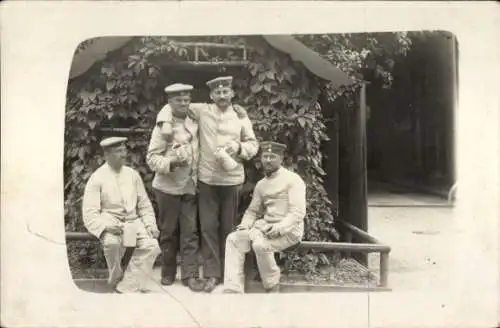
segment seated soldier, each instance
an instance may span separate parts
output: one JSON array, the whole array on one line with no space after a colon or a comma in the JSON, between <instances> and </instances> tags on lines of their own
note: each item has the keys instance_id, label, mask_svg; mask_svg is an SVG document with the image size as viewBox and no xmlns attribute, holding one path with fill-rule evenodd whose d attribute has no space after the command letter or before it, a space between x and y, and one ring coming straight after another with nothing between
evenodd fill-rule
<instances>
[{"instance_id":1,"label":"seated soldier","mask_svg":"<svg viewBox=\"0 0 500 328\"><path fill-rule=\"evenodd\" d=\"M154 210L146 192L142 179L137 171L124 165L126 155L125 138L119 137L111 137L100 142L106 162L93 173L86 184L83 198L82 211L84 224L90 233L99 238L102 244L109 273L108 283L119 293L146 292L150 291L147 287L146 282L151 279L154 262L160 253L160 249L156 239L159 233L156 223ZM121 267L121 260L124 254L125 247L136 247L124 274Z\"/></svg>"},{"instance_id":2,"label":"seated soldier","mask_svg":"<svg viewBox=\"0 0 500 328\"><path fill-rule=\"evenodd\" d=\"M280 269L274 257L274 253L281 251L299 243L302 239L304 228L304 220L306 212L306 185L300 176L282 166L283 156L286 146L275 142L266 142L261 144L261 159L265 177L258 182L255 187L252 200L242 219L241 223L228 237L226 243L226 251L224 281L223 292L228 293L242 293L244 289L244 262L246 253L253 249L256 256L258 269L261 276L263 285L267 292L279 292Z\"/></svg>"}]
</instances>

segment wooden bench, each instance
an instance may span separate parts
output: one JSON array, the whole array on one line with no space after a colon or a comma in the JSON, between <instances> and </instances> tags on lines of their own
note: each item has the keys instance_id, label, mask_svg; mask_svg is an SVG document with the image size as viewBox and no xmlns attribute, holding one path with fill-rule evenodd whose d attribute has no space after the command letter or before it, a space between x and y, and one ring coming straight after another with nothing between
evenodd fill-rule
<instances>
[{"instance_id":1,"label":"wooden bench","mask_svg":"<svg viewBox=\"0 0 500 328\"><path fill-rule=\"evenodd\" d=\"M391 250L389 246L384 244L366 232L348 223L342 222L341 223L345 229L344 238L345 242L326 242L304 241L281 252L284 253L297 250L313 250L324 253L333 252L343 252L346 257L351 257L351 253L379 253L379 261L380 261L378 286L382 288L387 288L388 284L389 262L389 254ZM66 232L66 241L87 241L94 240L98 242L97 238L87 232ZM135 248L127 248L124 256L122 260L122 268L126 269ZM244 269L248 272L249 264L247 264ZM360 242L353 243L353 238ZM251 266L255 261L250 261ZM280 254L276 253L277 257Z\"/></svg>"}]
</instances>

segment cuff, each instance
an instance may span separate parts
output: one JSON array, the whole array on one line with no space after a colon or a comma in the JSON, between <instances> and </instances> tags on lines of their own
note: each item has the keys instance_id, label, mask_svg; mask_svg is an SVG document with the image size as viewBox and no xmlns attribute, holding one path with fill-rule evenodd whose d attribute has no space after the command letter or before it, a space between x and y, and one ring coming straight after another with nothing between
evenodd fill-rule
<instances>
[{"instance_id":1,"label":"cuff","mask_svg":"<svg viewBox=\"0 0 500 328\"><path fill-rule=\"evenodd\" d=\"M244 146L245 146L241 141L239 144L239 149L237 153L238 158L240 158L242 160L247 160L249 159L248 152Z\"/></svg>"},{"instance_id":2,"label":"cuff","mask_svg":"<svg viewBox=\"0 0 500 328\"><path fill-rule=\"evenodd\" d=\"M103 225L95 229L92 230L94 231L88 231L92 234L99 239L101 239L105 231L106 227L107 226Z\"/></svg>"},{"instance_id":3,"label":"cuff","mask_svg":"<svg viewBox=\"0 0 500 328\"><path fill-rule=\"evenodd\" d=\"M149 220L142 219L143 222L146 229L155 228L156 226L157 225L153 223Z\"/></svg>"},{"instance_id":4,"label":"cuff","mask_svg":"<svg viewBox=\"0 0 500 328\"><path fill-rule=\"evenodd\" d=\"M250 222L247 220L248 221L242 220L240 224L248 229L249 229L255 226L255 223L254 222Z\"/></svg>"}]
</instances>

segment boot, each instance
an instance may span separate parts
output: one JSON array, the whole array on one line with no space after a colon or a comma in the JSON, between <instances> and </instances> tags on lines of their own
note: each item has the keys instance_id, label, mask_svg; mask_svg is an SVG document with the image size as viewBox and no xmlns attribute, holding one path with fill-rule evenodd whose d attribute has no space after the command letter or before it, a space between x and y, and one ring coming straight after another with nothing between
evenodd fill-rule
<instances>
[{"instance_id":1,"label":"boot","mask_svg":"<svg viewBox=\"0 0 500 328\"><path fill-rule=\"evenodd\" d=\"M205 283L204 290L205 292L210 293L214 290L217 285L220 284L220 279L213 277L211 277L207 279Z\"/></svg>"},{"instance_id":2,"label":"boot","mask_svg":"<svg viewBox=\"0 0 500 328\"><path fill-rule=\"evenodd\" d=\"M196 278L192 277L191 277L183 280L183 284L189 288L191 290L195 292L199 292L203 290L205 286L204 286L203 282Z\"/></svg>"},{"instance_id":3,"label":"boot","mask_svg":"<svg viewBox=\"0 0 500 328\"><path fill-rule=\"evenodd\" d=\"M280 287L279 283L270 288L266 288L266 293L279 293L280 291Z\"/></svg>"}]
</instances>

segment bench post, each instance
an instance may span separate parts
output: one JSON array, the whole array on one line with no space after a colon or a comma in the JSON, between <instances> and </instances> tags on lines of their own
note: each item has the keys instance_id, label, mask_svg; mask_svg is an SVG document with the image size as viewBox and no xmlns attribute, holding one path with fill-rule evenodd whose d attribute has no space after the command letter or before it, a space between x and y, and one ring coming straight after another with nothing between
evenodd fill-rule
<instances>
[{"instance_id":1,"label":"bench post","mask_svg":"<svg viewBox=\"0 0 500 328\"><path fill-rule=\"evenodd\" d=\"M380 255L380 283L381 287L387 287L388 281L388 277L389 257L389 253L387 252L381 252Z\"/></svg>"}]
</instances>

